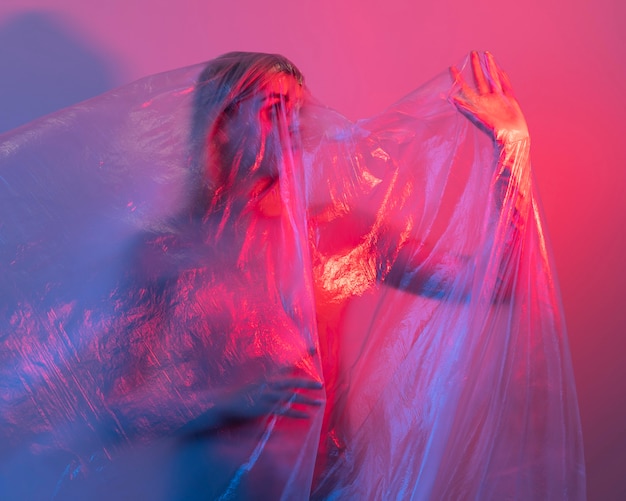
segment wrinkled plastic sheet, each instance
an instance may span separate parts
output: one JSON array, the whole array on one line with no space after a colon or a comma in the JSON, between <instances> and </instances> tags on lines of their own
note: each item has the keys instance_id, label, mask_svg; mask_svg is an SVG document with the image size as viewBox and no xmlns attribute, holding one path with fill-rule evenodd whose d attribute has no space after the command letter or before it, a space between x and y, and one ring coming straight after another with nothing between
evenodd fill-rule
<instances>
[{"instance_id":1,"label":"wrinkled plastic sheet","mask_svg":"<svg viewBox=\"0 0 626 501\"><path fill-rule=\"evenodd\" d=\"M307 499L584 499L582 444L574 384L554 269L530 168L527 138L503 148L458 111L451 99L460 89L445 72L379 115L353 123L313 99L295 68L270 56L231 54L208 63L149 77L2 135L0 146L0 491L3 499ZM461 74L473 81L466 63Z\"/></svg>"}]
</instances>

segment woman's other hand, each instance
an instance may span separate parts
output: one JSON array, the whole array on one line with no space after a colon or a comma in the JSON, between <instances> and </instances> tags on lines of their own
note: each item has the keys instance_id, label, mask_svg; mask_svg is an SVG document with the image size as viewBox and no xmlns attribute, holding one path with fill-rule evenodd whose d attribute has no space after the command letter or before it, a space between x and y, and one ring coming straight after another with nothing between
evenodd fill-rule
<instances>
[{"instance_id":1,"label":"woman's other hand","mask_svg":"<svg viewBox=\"0 0 626 501\"><path fill-rule=\"evenodd\" d=\"M317 407L322 406L323 400L311 397L303 393L322 389L323 385L319 382L312 379L291 376L279 380L260 383L254 383L236 391L231 392L220 406L220 411L225 421L237 421L254 419L268 415L281 415L296 418L307 418L311 415L307 407Z\"/></svg>"},{"instance_id":2,"label":"woman's other hand","mask_svg":"<svg viewBox=\"0 0 626 501\"><path fill-rule=\"evenodd\" d=\"M323 398L318 398L310 395L323 389L323 384L313 379L302 377L288 376L275 380L248 384L242 387L227 389L217 393L213 391L207 393L207 398L212 404L208 409L192 421L188 423L180 430L183 435L192 435L210 433L222 427L254 420L269 416L282 416L301 419L306 419L311 416L312 408L320 407L324 402Z\"/></svg>"},{"instance_id":3,"label":"woman's other hand","mask_svg":"<svg viewBox=\"0 0 626 501\"><path fill-rule=\"evenodd\" d=\"M480 55L473 50L470 56L472 68L477 91L471 87L455 67L450 67L450 72L453 79L460 87L460 92L451 98L453 102L461 112L480 128L491 134L498 143L503 146L516 141L528 139L528 128L523 114L518 103L513 94L509 79L502 69L497 65L492 55L488 52L484 53L485 72L481 64Z\"/></svg>"}]
</instances>

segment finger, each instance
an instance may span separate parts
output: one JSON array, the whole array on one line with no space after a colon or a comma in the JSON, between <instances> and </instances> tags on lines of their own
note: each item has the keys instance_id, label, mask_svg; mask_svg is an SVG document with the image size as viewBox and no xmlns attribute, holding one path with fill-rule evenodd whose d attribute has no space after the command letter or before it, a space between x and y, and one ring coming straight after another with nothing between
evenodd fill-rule
<instances>
[{"instance_id":1,"label":"finger","mask_svg":"<svg viewBox=\"0 0 626 501\"><path fill-rule=\"evenodd\" d=\"M319 381L313 379L293 377L286 379L270 383L273 388L280 390L297 388L304 389L323 389L323 383Z\"/></svg>"},{"instance_id":2,"label":"finger","mask_svg":"<svg viewBox=\"0 0 626 501\"><path fill-rule=\"evenodd\" d=\"M317 399L311 398L304 395L298 393L294 393L289 400L289 402L294 403L318 407L322 405L324 401Z\"/></svg>"},{"instance_id":3,"label":"finger","mask_svg":"<svg viewBox=\"0 0 626 501\"><path fill-rule=\"evenodd\" d=\"M493 56L490 52L485 52L485 55L487 66L488 75L491 83L491 91L498 93L502 93L503 89L501 84L500 77L497 64Z\"/></svg>"},{"instance_id":4,"label":"finger","mask_svg":"<svg viewBox=\"0 0 626 501\"><path fill-rule=\"evenodd\" d=\"M452 99L453 102L462 113L468 113L472 115L475 113L475 109L471 102L459 96L454 96Z\"/></svg>"},{"instance_id":5,"label":"finger","mask_svg":"<svg viewBox=\"0 0 626 501\"><path fill-rule=\"evenodd\" d=\"M475 92L469 87L456 67L452 66L449 70L452 78L454 82L458 84L461 90L461 93L465 95L468 99L475 95Z\"/></svg>"},{"instance_id":6,"label":"finger","mask_svg":"<svg viewBox=\"0 0 626 501\"><path fill-rule=\"evenodd\" d=\"M504 94L508 96L512 96L513 94L513 90L508 76L502 69L498 68L498 71L501 83L502 89Z\"/></svg>"},{"instance_id":7,"label":"finger","mask_svg":"<svg viewBox=\"0 0 626 501\"><path fill-rule=\"evenodd\" d=\"M318 407L324 403L324 400L314 398L295 392L291 389L287 390L269 392L263 395L259 403L264 405L267 404L273 405L282 402L294 403Z\"/></svg>"},{"instance_id":8,"label":"finger","mask_svg":"<svg viewBox=\"0 0 626 501\"><path fill-rule=\"evenodd\" d=\"M260 396L258 403L263 405L268 404L273 405L282 402L288 401L291 396L291 392L286 391L270 390L272 391L267 391Z\"/></svg>"},{"instance_id":9,"label":"finger","mask_svg":"<svg viewBox=\"0 0 626 501\"><path fill-rule=\"evenodd\" d=\"M475 51L471 51L471 63L473 71L475 81L479 94L487 94L489 91L489 85L486 79L480 63L479 54Z\"/></svg>"},{"instance_id":10,"label":"finger","mask_svg":"<svg viewBox=\"0 0 626 501\"><path fill-rule=\"evenodd\" d=\"M488 124L483 115L473 106L471 104L460 98L453 98L453 101L460 113L462 114L478 127L482 130L488 133L491 133L491 128Z\"/></svg>"},{"instance_id":11,"label":"finger","mask_svg":"<svg viewBox=\"0 0 626 501\"><path fill-rule=\"evenodd\" d=\"M464 83L463 79L459 71L455 66L450 66L449 69L450 75L453 81L453 83L458 83L462 86Z\"/></svg>"}]
</instances>

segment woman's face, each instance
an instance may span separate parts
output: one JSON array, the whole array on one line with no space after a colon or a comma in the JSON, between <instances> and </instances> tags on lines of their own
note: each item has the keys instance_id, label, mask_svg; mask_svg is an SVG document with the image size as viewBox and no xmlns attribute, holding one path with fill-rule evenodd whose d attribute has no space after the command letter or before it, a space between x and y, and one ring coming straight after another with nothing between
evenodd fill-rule
<instances>
[{"instance_id":1,"label":"woman's face","mask_svg":"<svg viewBox=\"0 0 626 501\"><path fill-rule=\"evenodd\" d=\"M291 163L299 148L298 116L303 97L302 87L292 75L278 73L273 76L251 96L241 101L225 120L218 134L218 140L221 145L221 161L231 165L222 165L231 175L232 187L239 193L244 190L251 194L264 190L264 184L269 187L277 181L283 169Z\"/></svg>"},{"instance_id":2,"label":"woman's face","mask_svg":"<svg viewBox=\"0 0 626 501\"><path fill-rule=\"evenodd\" d=\"M297 117L302 101L302 87L293 76L280 73L271 78L266 85L261 88L260 97L260 120L268 130L278 124L283 123L288 126L288 132L292 126L296 125Z\"/></svg>"}]
</instances>

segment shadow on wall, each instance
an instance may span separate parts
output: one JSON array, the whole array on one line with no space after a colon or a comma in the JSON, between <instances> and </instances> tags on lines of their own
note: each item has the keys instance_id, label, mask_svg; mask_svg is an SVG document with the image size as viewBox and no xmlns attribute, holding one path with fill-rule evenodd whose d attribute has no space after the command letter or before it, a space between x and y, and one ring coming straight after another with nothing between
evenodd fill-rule
<instances>
[{"instance_id":1,"label":"shadow on wall","mask_svg":"<svg viewBox=\"0 0 626 501\"><path fill-rule=\"evenodd\" d=\"M30 12L16 15L0 23L0 134L39 117L101 93L119 85L119 78L110 59L92 44L83 38L67 23L50 13Z\"/></svg>"}]
</instances>

